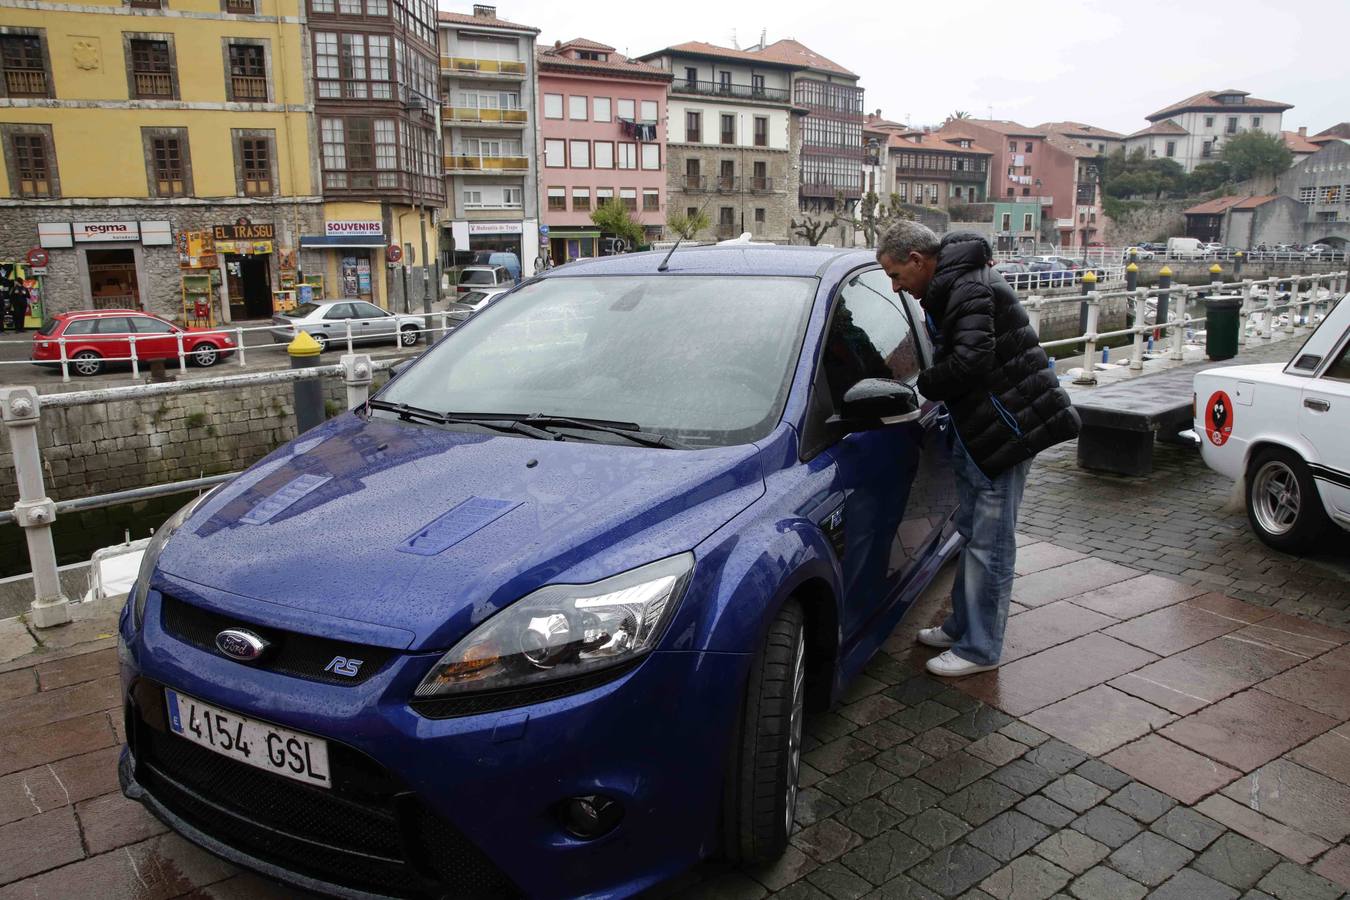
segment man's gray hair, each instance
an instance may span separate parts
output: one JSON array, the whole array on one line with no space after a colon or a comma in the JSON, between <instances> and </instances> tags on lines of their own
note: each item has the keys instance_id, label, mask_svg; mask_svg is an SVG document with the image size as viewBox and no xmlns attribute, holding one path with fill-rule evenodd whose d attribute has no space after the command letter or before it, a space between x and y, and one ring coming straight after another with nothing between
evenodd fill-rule
<instances>
[{"instance_id":1,"label":"man's gray hair","mask_svg":"<svg viewBox=\"0 0 1350 900\"><path fill-rule=\"evenodd\" d=\"M888 229L880 241L877 251L878 260L883 255L888 256L894 263L904 263L912 251L928 256L937 255L939 248L939 238L931 229L921 223L909 220L902 220L897 222Z\"/></svg>"}]
</instances>

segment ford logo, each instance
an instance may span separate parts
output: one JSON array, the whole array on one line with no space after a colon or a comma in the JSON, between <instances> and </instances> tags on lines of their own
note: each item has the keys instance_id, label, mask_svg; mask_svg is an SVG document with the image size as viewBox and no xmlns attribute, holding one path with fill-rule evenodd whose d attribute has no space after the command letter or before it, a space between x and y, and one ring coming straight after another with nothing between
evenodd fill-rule
<instances>
[{"instance_id":1,"label":"ford logo","mask_svg":"<svg viewBox=\"0 0 1350 900\"><path fill-rule=\"evenodd\" d=\"M240 628L230 628L217 633L215 640L216 647L226 656L241 661L250 662L258 660L268 648L268 642L254 632Z\"/></svg>"}]
</instances>

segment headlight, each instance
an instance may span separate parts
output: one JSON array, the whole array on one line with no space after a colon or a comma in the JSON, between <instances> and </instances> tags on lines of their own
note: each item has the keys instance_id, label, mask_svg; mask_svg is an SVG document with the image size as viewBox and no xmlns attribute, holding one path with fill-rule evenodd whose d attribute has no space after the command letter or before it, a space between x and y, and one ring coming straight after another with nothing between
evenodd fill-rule
<instances>
[{"instance_id":1,"label":"headlight","mask_svg":"<svg viewBox=\"0 0 1350 900\"><path fill-rule=\"evenodd\" d=\"M440 659L414 693L420 699L481 690L498 690L569 678L629 662L652 651L661 638L686 587L693 568L694 556L687 552L587 585L549 585L505 608L473 631Z\"/></svg>"},{"instance_id":2,"label":"headlight","mask_svg":"<svg viewBox=\"0 0 1350 900\"><path fill-rule=\"evenodd\" d=\"M139 630L142 624L149 587L149 580L165 545L173 534L189 517L196 508L223 485L217 485L190 501L170 517L153 535L144 552L132 594L134 627Z\"/></svg>"}]
</instances>

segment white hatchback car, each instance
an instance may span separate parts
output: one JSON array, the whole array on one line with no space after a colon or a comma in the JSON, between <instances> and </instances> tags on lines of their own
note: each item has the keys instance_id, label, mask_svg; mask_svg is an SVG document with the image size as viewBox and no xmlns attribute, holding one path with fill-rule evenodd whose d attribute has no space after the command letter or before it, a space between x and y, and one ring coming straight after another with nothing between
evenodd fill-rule
<instances>
[{"instance_id":1,"label":"white hatchback car","mask_svg":"<svg viewBox=\"0 0 1350 900\"><path fill-rule=\"evenodd\" d=\"M1200 436L1203 459L1212 469L1234 479L1244 493L1249 520L1260 540L1279 550L1296 553L1308 549L1332 523L1350 531L1350 303L1342 299L1287 364L1247 365L1201 371L1194 377L1196 434Z\"/></svg>"}]
</instances>

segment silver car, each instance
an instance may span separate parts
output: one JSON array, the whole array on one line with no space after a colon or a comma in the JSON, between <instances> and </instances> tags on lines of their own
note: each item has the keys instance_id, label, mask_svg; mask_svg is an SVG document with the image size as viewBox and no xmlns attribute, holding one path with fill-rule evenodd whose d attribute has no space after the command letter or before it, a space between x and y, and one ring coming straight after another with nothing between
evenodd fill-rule
<instances>
[{"instance_id":1,"label":"silver car","mask_svg":"<svg viewBox=\"0 0 1350 900\"><path fill-rule=\"evenodd\" d=\"M447 302L446 307L450 319L460 322L466 320L469 316L483 308L509 290L509 286L501 287L487 287L460 294L455 298Z\"/></svg>"},{"instance_id":2,"label":"silver car","mask_svg":"<svg viewBox=\"0 0 1350 900\"><path fill-rule=\"evenodd\" d=\"M301 331L308 332L320 345L322 351L333 345L346 346L349 330L352 343L394 342L401 346L412 346L417 344L425 324L423 317L390 313L368 302L357 300L338 300L306 303L299 304L293 312L274 315L270 332L274 342L289 343Z\"/></svg>"}]
</instances>

